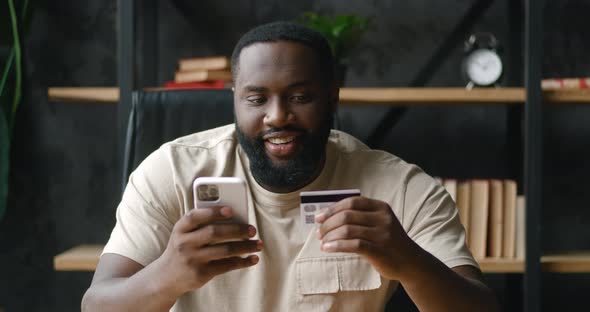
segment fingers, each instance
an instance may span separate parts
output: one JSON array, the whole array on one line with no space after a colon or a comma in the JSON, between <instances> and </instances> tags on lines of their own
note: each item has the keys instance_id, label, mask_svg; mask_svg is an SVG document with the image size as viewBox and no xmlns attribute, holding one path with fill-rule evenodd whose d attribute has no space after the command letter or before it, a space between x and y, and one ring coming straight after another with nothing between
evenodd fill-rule
<instances>
[{"instance_id":1,"label":"fingers","mask_svg":"<svg viewBox=\"0 0 590 312\"><path fill-rule=\"evenodd\" d=\"M363 197L358 196L356 197L350 197L342 200L325 209L324 211L315 216L315 222L322 223L331 216L345 210L373 211L379 210L384 203L374 200Z\"/></svg>"},{"instance_id":2,"label":"fingers","mask_svg":"<svg viewBox=\"0 0 590 312\"><path fill-rule=\"evenodd\" d=\"M257 231L255 227L251 225L247 224L210 224L199 230L203 233L204 239L209 244L213 244L218 243L223 241L234 240L243 240L251 238L255 236Z\"/></svg>"},{"instance_id":3,"label":"fingers","mask_svg":"<svg viewBox=\"0 0 590 312\"><path fill-rule=\"evenodd\" d=\"M336 213L332 214L328 219L324 220L319 229L319 238L322 239L325 234L341 226L346 225L354 225L373 226L382 223L380 219L380 214L372 211L343 210L341 210Z\"/></svg>"},{"instance_id":4,"label":"fingers","mask_svg":"<svg viewBox=\"0 0 590 312\"><path fill-rule=\"evenodd\" d=\"M370 227L365 226L353 225L343 225L328 232L323 236L317 237L322 240L323 245L328 242L336 240L359 239L363 239L368 241L372 241L380 233L376 233L375 229Z\"/></svg>"},{"instance_id":5,"label":"fingers","mask_svg":"<svg viewBox=\"0 0 590 312\"><path fill-rule=\"evenodd\" d=\"M197 256L204 261L210 261L219 260L227 258L238 257L247 254L261 251L263 247L262 241L258 240L250 240L248 241L234 242L230 242L208 246L200 249L197 252Z\"/></svg>"},{"instance_id":6,"label":"fingers","mask_svg":"<svg viewBox=\"0 0 590 312\"><path fill-rule=\"evenodd\" d=\"M227 207L214 207L210 208L198 208L191 210L182 217L175 225L173 230L180 233L184 233L192 231L196 229L201 225L211 223L217 221L221 221L229 219L233 214L231 208Z\"/></svg>"},{"instance_id":7,"label":"fingers","mask_svg":"<svg viewBox=\"0 0 590 312\"><path fill-rule=\"evenodd\" d=\"M371 256L373 252L378 252L380 249L373 246L380 246L382 247L390 245L392 237L396 237L392 233L397 220L388 204L381 201L369 199L361 197L356 197L343 200L335 204L327 210L316 216L316 221L321 224L318 229L318 239L322 240L321 249L327 252L349 252Z\"/></svg>"},{"instance_id":8,"label":"fingers","mask_svg":"<svg viewBox=\"0 0 590 312\"><path fill-rule=\"evenodd\" d=\"M214 261L210 262L207 268L209 273L213 276L219 275L230 271L249 267L254 265L259 262L259 257L255 255L252 255L245 258L237 257L228 258Z\"/></svg>"},{"instance_id":9,"label":"fingers","mask_svg":"<svg viewBox=\"0 0 590 312\"><path fill-rule=\"evenodd\" d=\"M208 225L188 233L179 233L176 237L175 241L178 245L183 247L198 248L206 245L215 244L223 241L234 240L245 240L254 237L256 233L256 230L254 226L246 224L208 224Z\"/></svg>"},{"instance_id":10,"label":"fingers","mask_svg":"<svg viewBox=\"0 0 590 312\"><path fill-rule=\"evenodd\" d=\"M362 239L351 239L347 240L340 240L332 241L322 244L321 250L327 252L341 252L354 253L362 255L370 255L373 247L372 243L366 240Z\"/></svg>"}]
</instances>

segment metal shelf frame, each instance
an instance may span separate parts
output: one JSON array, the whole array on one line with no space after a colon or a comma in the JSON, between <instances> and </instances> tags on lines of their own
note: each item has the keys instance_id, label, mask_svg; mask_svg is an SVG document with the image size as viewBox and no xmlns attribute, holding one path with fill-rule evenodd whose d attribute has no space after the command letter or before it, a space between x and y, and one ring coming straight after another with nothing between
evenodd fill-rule
<instances>
[{"instance_id":1,"label":"metal shelf frame","mask_svg":"<svg viewBox=\"0 0 590 312\"><path fill-rule=\"evenodd\" d=\"M543 124L543 108L544 104L541 89L543 49L543 35L542 31L544 0L526 0L525 7L525 85L526 99L524 113L525 130L524 155L524 192L526 196L526 228L525 232L526 250L526 256L524 280L524 312L541 311L541 234L542 190L543 169L542 164Z\"/></svg>"}]
</instances>

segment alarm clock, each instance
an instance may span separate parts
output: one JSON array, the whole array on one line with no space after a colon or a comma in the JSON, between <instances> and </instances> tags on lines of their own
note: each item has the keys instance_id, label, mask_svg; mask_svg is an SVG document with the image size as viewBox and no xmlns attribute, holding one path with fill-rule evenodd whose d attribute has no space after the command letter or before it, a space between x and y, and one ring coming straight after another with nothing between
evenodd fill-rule
<instances>
[{"instance_id":1,"label":"alarm clock","mask_svg":"<svg viewBox=\"0 0 590 312\"><path fill-rule=\"evenodd\" d=\"M504 66L500 53L500 47L498 41L495 36L489 33L472 34L465 43L465 54L462 66L464 76L467 81L467 90L476 87L499 87L502 78Z\"/></svg>"}]
</instances>

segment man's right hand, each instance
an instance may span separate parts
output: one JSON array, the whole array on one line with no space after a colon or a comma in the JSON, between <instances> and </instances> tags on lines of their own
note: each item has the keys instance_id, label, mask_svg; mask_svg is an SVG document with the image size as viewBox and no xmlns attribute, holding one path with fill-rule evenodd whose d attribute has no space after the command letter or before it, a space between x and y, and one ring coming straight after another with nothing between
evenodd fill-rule
<instances>
[{"instance_id":1,"label":"man's right hand","mask_svg":"<svg viewBox=\"0 0 590 312\"><path fill-rule=\"evenodd\" d=\"M165 288L173 290L179 296L188 291L200 288L215 276L234 270L249 267L258 263L259 259L257 255L251 255L245 258L240 257L246 254L257 252L262 249L262 241L249 239L255 236L256 230L254 226L246 224L222 224L213 222L230 219L233 211L228 207L216 207L203 209L193 209L183 216L174 226L166 249L158 260L162 272L166 272L160 282L166 283Z\"/></svg>"}]
</instances>

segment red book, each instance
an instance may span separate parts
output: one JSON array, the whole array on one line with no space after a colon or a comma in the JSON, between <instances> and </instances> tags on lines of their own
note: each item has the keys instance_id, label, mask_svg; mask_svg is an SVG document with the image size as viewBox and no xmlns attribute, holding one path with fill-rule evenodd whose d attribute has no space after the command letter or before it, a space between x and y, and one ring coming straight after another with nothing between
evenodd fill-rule
<instances>
[{"instance_id":1,"label":"red book","mask_svg":"<svg viewBox=\"0 0 590 312\"><path fill-rule=\"evenodd\" d=\"M164 83L164 89L173 90L179 90L202 89L224 89L227 82L220 80L216 80L214 81L188 82L184 82L180 83L173 81L168 81Z\"/></svg>"}]
</instances>

